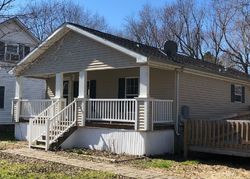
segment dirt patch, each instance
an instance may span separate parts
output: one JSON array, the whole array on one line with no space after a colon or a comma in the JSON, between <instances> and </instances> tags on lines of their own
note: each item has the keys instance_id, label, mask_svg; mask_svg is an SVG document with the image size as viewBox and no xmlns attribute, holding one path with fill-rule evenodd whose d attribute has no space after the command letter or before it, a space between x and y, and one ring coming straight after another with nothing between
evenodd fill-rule
<instances>
[{"instance_id":1,"label":"dirt patch","mask_svg":"<svg viewBox=\"0 0 250 179\"><path fill-rule=\"evenodd\" d=\"M82 149L74 148L76 149L71 149L56 151L56 154L77 159L90 160L90 161L101 162L119 163L126 162L134 160L139 160L145 158L145 157L138 156L134 156L122 154L118 154L120 155L111 152L105 151L94 150L86 149Z\"/></svg>"},{"instance_id":2,"label":"dirt patch","mask_svg":"<svg viewBox=\"0 0 250 179\"><path fill-rule=\"evenodd\" d=\"M24 148L28 147L28 142L26 141L18 141L12 140L10 141L0 141L0 150L13 149Z\"/></svg>"}]
</instances>

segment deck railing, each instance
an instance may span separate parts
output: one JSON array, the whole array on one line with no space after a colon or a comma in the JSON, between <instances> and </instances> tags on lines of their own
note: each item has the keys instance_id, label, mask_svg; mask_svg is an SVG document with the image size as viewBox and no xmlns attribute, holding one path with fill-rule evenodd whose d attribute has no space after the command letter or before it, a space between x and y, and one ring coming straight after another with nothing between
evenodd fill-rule
<instances>
[{"instance_id":1,"label":"deck railing","mask_svg":"<svg viewBox=\"0 0 250 179\"><path fill-rule=\"evenodd\" d=\"M150 101L151 103L151 109L152 119L153 123L164 123L173 122L173 100L166 100L154 99Z\"/></svg>"},{"instance_id":2,"label":"deck railing","mask_svg":"<svg viewBox=\"0 0 250 179\"><path fill-rule=\"evenodd\" d=\"M75 126L77 122L77 111L75 110L77 107L77 103L75 99L73 102L68 105L50 119L46 121L46 150L48 150L51 144L54 142L69 129L73 126Z\"/></svg>"},{"instance_id":3,"label":"deck railing","mask_svg":"<svg viewBox=\"0 0 250 179\"><path fill-rule=\"evenodd\" d=\"M33 118L35 117L51 105L56 101L52 99L48 99L30 100L22 99L20 100L13 100L12 107L13 114L14 116L18 116L22 118ZM18 102L19 104L19 110L16 110L16 106ZM19 112L19 115L15 114L18 112Z\"/></svg>"},{"instance_id":4,"label":"deck railing","mask_svg":"<svg viewBox=\"0 0 250 179\"><path fill-rule=\"evenodd\" d=\"M58 99L57 101L52 104L44 110L37 116L29 121L30 128L29 139L29 145L31 146L33 142L39 138L44 133L45 135L46 131L46 125L47 121L57 114L58 113L59 113L61 109L65 106L65 100L63 99Z\"/></svg>"},{"instance_id":5,"label":"deck railing","mask_svg":"<svg viewBox=\"0 0 250 179\"><path fill-rule=\"evenodd\" d=\"M77 110L77 117L78 125L84 125L85 121L110 122L116 123L117 122L129 124L133 124L136 131L137 130L153 130L157 124L169 123L173 123L173 100L151 99L136 98L134 99L82 99L78 98L80 99L76 99L77 107L73 110ZM15 118L34 118L39 115L41 117L42 112L50 106L56 101L50 99L48 100L18 100L19 111L14 102L13 105L13 109Z\"/></svg>"},{"instance_id":6,"label":"deck railing","mask_svg":"<svg viewBox=\"0 0 250 179\"><path fill-rule=\"evenodd\" d=\"M138 109L137 105L137 101L134 99L89 99L86 101L87 107L86 116L86 120L103 121L107 121L126 122L135 122L137 118L137 109Z\"/></svg>"},{"instance_id":7,"label":"deck railing","mask_svg":"<svg viewBox=\"0 0 250 179\"><path fill-rule=\"evenodd\" d=\"M250 120L186 120L184 123L184 153L186 157L188 150L202 152L225 154L243 156L250 156L249 149L250 151L250 131L249 133L250 125Z\"/></svg>"}]
</instances>

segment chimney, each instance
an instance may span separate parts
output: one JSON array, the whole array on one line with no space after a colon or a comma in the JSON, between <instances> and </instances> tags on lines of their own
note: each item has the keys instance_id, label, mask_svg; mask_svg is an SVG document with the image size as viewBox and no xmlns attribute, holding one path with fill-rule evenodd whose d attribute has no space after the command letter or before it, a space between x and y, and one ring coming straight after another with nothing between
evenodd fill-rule
<instances>
[{"instance_id":1,"label":"chimney","mask_svg":"<svg viewBox=\"0 0 250 179\"><path fill-rule=\"evenodd\" d=\"M174 41L169 40L165 42L164 47L164 51L168 56L172 57L176 55L177 53L178 47L176 42Z\"/></svg>"}]
</instances>

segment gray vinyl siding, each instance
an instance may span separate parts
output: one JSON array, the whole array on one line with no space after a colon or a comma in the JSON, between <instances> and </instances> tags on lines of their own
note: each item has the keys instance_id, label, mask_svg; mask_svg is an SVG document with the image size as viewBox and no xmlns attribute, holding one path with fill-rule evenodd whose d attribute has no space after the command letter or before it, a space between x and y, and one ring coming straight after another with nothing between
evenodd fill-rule
<instances>
[{"instance_id":1,"label":"gray vinyl siding","mask_svg":"<svg viewBox=\"0 0 250 179\"><path fill-rule=\"evenodd\" d=\"M234 84L229 82L211 78L198 76L193 74L181 73L180 76L180 106L185 105L189 106L190 110L190 118L208 118L217 117L222 115L235 113L243 111L249 110L250 100L250 91L249 86L245 86L245 103L234 102L233 104L231 101L231 84Z\"/></svg>"},{"instance_id":2,"label":"gray vinyl siding","mask_svg":"<svg viewBox=\"0 0 250 179\"><path fill-rule=\"evenodd\" d=\"M139 73L139 68L128 68L130 69L109 70L105 70L91 71L87 72L88 80L96 80L96 98L118 98L118 82L119 78L136 77L140 78ZM150 71L150 96L154 98L161 99L170 99L174 100L175 89L174 88L174 71L163 70L152 68ZM52 98L55 94L55 78L53 77L47 80L47 97ZM78 73L72 73L70 74L64 74L64 80L69 79L73 81L78 81ZM72 91L74 90L69 90Z\"/></svg>"},{"instance_id":3,"label":"gray vinyl siding","mask_svg":"<svg viewBox=\"0 0 250 179\"><path fill-rule=\"evenodd\" d=\"M4 109L0 109L0 124L3 123L12 123L11 116L12 100L15 96L15 81L16 81L14 76L8 74L9 69L0 69L0 86L4 86L5 88L4 105ZM23 98L26 99L44 99L45 89L45 82L44 80L30 79L25 78L23 84Z\"/></svg>"},{"instance_id":4,"label":"gray vinyl siding","mask_svg":"<svg viewBox=\"0 0 250 179\"><path fill-rule=\"evenodd\" d=\"M88 73L88 80L96 80L96 97L99 98L118 98L118 84L119 78L132 77L138 77L139 79L139 68L135 68L131 69L126 69L116 70L92 71Z\"/></svg>"},{"instance_id":5,"label":"gray vinyl siding","mask_svg":"<svg viewBox=\"0 0 250 179\"><path fill-rule=\"evenodd\" d=\"M152 68L150 70L150 97L152 97L158 99L169 99L174 100L175 92L174 86L175 84L175 75L174 71L164 70L160 69Z\"/></svg>"},{"instance_id":6,"label":"gray vinyl siding","mask_svg":"<svg viewBox=\"0 0 250 179\"><path fill-rule=\"evenodd\" d=\"M94 69L117 68L121 68L139 66L136 63L136 59L114 49L75 32L69 31L62 39L58 41L52 46L28 69L24 73L24 75L50 74L61 72L76 72L80 71L84 69Z\"/></svg>"},{"instance_id":7,"label":"gray vinyl siding","mask_svg":"<svg viewBox=\"0 0 250 179\"><path fill-rule=\"evenodd\" d=\"M91 71L87 72L87 76L88 80L96 80L96 98L118 98L118 82L119 78L132 77L138 77L139 79L139 68L132 68L128 69L110 70L105 70ZM47 81L47 97L50 98L54 97L55 91L55 78L53 77L54 78L49 78ZM78 75L77 73L73 73L71 74L65 74L64 76L64 80L69 79L73 81L78 81ZM74 90L69 90L72 91Z\"/></svg>"}]
</instances>

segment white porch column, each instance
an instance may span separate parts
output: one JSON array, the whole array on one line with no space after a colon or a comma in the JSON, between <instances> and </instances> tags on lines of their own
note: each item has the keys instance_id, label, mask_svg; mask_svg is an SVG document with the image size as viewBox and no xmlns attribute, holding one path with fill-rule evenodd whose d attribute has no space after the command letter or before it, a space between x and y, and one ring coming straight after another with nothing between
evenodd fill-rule
<instances>
[{"instance_id":1,"label":"white porch column","mask_svg":"<svg viewBox=\"0 0 250 179\"><path fill-rule=\"evenodd\" d=\"M87 71L85 70L81 71L79 73L79 93L78 98L87 98Z\"/></svg>"},{"instance_id":2,"label":"white porch column","mask_svg":"<svg viewBox=\"0 0 250 179\"><path fill-rule=\"evenodd\" d=\"M140 69L140 76L139 93L139 99L144 101L144 118L145 124L144 128L147 132L147 130L151 130L151 127L150 122L152 122L153 121L148 121L151 119L149 115L149 107L150 89L150 70L149 66L141 66Z\"/></svg>"},{"instance_id":3,"label":"white porch column","mask_svg":"<svg viewBox=\"0 0 250 179\"><path fill-rule=\"evenodd\" d=\"M85 70L83 70L79 72L79 91L78 98L82 99L81 109L82 113L81 122L80 120L80 125L85 126L86 116L86 109L87 101L86 103L87 95L87 71Z\"/></svg>"},{"instance_id":4,"label":"white porch column","mask_svg":"<svg viewBox=\"0 0 250 179\"><path fill-rule=\"evenodd\" d=\"M19 122L21 107L21 99L23 95L23 77L16 77L15 95L16 104L15 119L14 118L15 122ZM13 108L12 111L14 110Z\"/></svg>"},{"instance_id":5,"label":"white porch column","mask_svg":"<svg viewBox=\"0 0 250 179\"><path fill-rule=\"evenodd\" d=\"M140 67L140 77L139 92L139 98L147 98L149 97L150 83L150 68L147 66L144 66Z\"/></svg>"},{"instance_id":6,"label":"white porch column","mask_svg":"<svg viewBox=\"0 0 250 179\"><path fill-rule=\"evenodd\" d=\"M15 94L15 99L21 99L22 98L23 90L23 77L16 77L16 81Z\"/></svg>"},{"instance_id":7,"label":"white porch column","mask_svg":"<svg viewBox=\"0 0 250 179\"><path fill-rule=\"evenodd\" d=\"M55 98L59 98L57 99L63 98L63 73L57 73L56 76L56 85L55 94Z\"/></svg>"}]
</instances>

